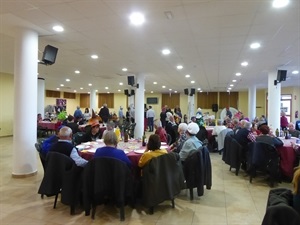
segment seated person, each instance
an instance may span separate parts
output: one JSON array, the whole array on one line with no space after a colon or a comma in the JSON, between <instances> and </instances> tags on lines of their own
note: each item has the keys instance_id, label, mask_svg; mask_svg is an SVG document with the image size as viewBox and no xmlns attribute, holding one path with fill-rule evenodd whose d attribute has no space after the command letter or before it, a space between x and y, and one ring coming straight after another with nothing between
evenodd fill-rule
<instances>
[{"instance_id":1,"label":"seated person","mask_svg":"<svg viewBox=\"0 0 300 225\"><path fill-rule=\"evenodd\" d=\"M86 126L86 134L84 135L83 142L94 141L98 140L96 139L101 139L102 135L102 134L100 130L100 125L98 121L93 121L93 123L89 126ZM87 128L89 127L89 129Z\"/></svg>"},{"instance_id":2,"label":"seated person","mask_svg":"<svg viewBox=\"0 0 300 225\"><path fill-rule=\"evenodd\" d=\"M65 126L61 128L58 134L59 139L58 142L52 145L49 151L57 152L65 155L71 158L75 161L76 165L79 166L84 167L87 163L88 161L79 156L79 155L76 148L73 146L72 141L72 132L71 128Z\"/></svg>"},{"instance_id":3,"label":"seated person","mask_svg":"<svg viewBox=\"0 0 300 225\"><path fill-rule=\"evenodd\" d=\"M166 129L167 135L168 133L171 137L171 144L172 144L176 141L177 137L177 125L174 120L174 117L171 115L169 115L169 119L167 123L166 124L165 131Z\"/></svg>"},{"instance_id":4,"label":"seated person","mask_svg":"<svg viewBox=\"0 0 300 225\"><path fill-rule=\"evenodd\" d=\"M38 114L37 115L37 123L38 123L43 121L42 116L40 113Z\"/></svg>"},{"instance_id":5,"label":"seated person","mask_svg":"<svg viewBox=\"0 0 300 225\"><path fill-rule=\"evenodd\" d=\"M244 126L236 132L238 133L236 133L233 137L245 150L245 148L249 142L255 142L256 139L254 135L251 131L252 124L251 123L247 121L243 121L242 125Z\"/></svg>"},{"instance_id":6,"label":"seated person","mask_svg":"<svg viewBox=\"0 0 300 225\"><path fill-rule=\"evenodd\" d=\"M295 171L294 173L292 182L293 186L293 207L300 215L300 167L298 167Z\"/></svg>"},{"instance_id":7,"label":"seated person","mask_svg":"<svg viewBox=\"0 0 300 225\"><path fill-rule=\"evenodd\" d=\"M186 132L187 128L187 124L185 123L180 123L178 127L178 130L179 136L175 143L174 143L170 146L170 150L178 153L180 152L184 143L187 139Z\"/></svg>"},{"instance_id":8,"label":"seated person","mask_svg":"<svg viewBox=\"0 0 300 225\"><path fill-rule=\"evenodd\" d=\"M222 121L223 120L219 119L217 121L217 126L215 126L212 132L213 137L214 136L218 136L221 131L225 129L226 129L226 125L225 127L222 123Z\"/></svg>"},{"instance_id":9,"label":"seated person","mask_svg":"<svg viewBox=\"0 0 300 225\"><path fill-rule=\"evenodd\" d=\"M67 118L67 123L64 125L70 127L72 129L72 133L74 134L78 132L80 132L79 126L78 124L74 122L74 117L71 115L70 114Z\"/></svg>"},{"instance_id":10,"label":"seated person","mask_svg":"<svg viewBox=\"0 0 300 225\"><path fill-rule=\"evenodd\" d=\"M165 142L165 143L169 142L167 140L167 135L166 131L162 126L161 121L158 119L154 121L155 134L159 135L161 142Z\"/></svg>"},{"instance_id":11,"label":"seated person","mask_svg":"<svg viewBox=\"0 0 300 225\"><path fill-rule=\"evenodd\" d=\"M45 157L50 149L51 149L52 145L57 143L59 139L60 138L56 135L52 135L46 139L42 142L41 151L41 152Z\"/></svg>"},{"instance_id":12,"label":"seated person","mask_svg":"<svg viewBox=\"0 0 300 225\"><path fill-rule=\"evenodd\" d=\"M268 125L261 125L259 129L261 133L261 135L257 136L256 139L257 142L261 142L269 144L275 147L279 146L283 146L283 142L278 138L274 136L274 135L270 133L270 129L269 129Z\"/></svg>"},{"instance_id":13,"label":"seated person","mask_svg":"<svg viewBox=\"0 0 300 225\"><path fill-rule=\"evenodd\" d=\"M106 127L106 131L105 129L102 135L103 139L105 135L108 131L114 131L115 125L115 123L110 121L108 123L107 121Z\"/></svg>"},{"instance_id":14,"label":"seated person","mask_svg":"<svg viewBox=\"0 0 300 225\"><path fill-rule=\"evenodd\" d=\"M291 134L292 137L296 137L296 138L300 137L300 131L295 129L294 125L292 122L288 124L289 134Z\"/></svg>"},{"instance_id":15,"label":"seated person","mask_svg":"<svg viewBox=\"0 0 300 225\"><path fill-rule=\"evenodd\" d=\"M150 161L152 158L157 157L161 155L169 153L164 149L160 149L161 145L160 137L156 134L152 134L149 138L145 152L144 152L139 161L138 166L140 167L144 167L148 161Z\"/></svg>"},{"instance_id":16,"label":"seated person","mask_svg":"<svg viewBox=\"0 0 300 225\"><path fill-rule=\"evenodd\" d=\"M207 125L208 126L215 126L215 121L211 119L213 118L209 117L208 116Z\"/></svg>"},{"instance_id":17,"label":"seated person","mask_svg":"<svg viewBox=\"0 0 300 225\"><path fill-rule=\"evenodd\" d=\"M122 161L126 163L128 167L131 167L131 162L126 155L123 150L119 149L117 149L118 139L116 135L113 131L108 131L104 136L104 142L106 146L102 147L97 149L94 156L95 158L104 157L114 158Z\"/></svg>"},{"instance_id":18,"label":"seated person","mask_svg":"<svg viewBox=\"0 0 300 225\"><path fill-rule=\"evenodd\" d=\"M196 135L199 131L199 127L197 123L192 122L188 124L186 132L187 140L185 141L179 154L181 161L185 161L185 160L192 152L197 150L202 146L202 142L196 137Z\"/></svg>"}]
</instances>

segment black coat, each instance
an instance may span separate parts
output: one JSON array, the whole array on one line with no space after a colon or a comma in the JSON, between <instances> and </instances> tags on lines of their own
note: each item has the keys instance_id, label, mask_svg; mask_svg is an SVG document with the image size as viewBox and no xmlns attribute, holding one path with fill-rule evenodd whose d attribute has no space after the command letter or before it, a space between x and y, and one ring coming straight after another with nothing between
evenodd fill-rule
<instances>
[{"instance_id":1,"label":"black coat","mask_svg":"<svg viewBox=\"0 0 300 225\"><path fill-rule=\"evenodd\" d=\"M133 199L133 177L128 167L125 163L120 160L112 158L95 158L88 162L84 169L83 178L83 202L86 215L89 215L90 211L92 205L96 205L103 204L107 198L113 200L118 207L124 205L127 199Z\"/></svg>"},{"instance_id":2,"label":"black coat","mask_svg":"<svg viewBox=\"0 0 300 225\"><path fill-rule=\"evenodd\" d=\"M143 204L147 207L153 207L166 200L172 200L181 190L185 188L184 181L184 177L181 165L178 154L171 152L172 153L162 155L158 157L152 158L143 168L142 186L143 188Z\"/></svg>"}]
</instances>

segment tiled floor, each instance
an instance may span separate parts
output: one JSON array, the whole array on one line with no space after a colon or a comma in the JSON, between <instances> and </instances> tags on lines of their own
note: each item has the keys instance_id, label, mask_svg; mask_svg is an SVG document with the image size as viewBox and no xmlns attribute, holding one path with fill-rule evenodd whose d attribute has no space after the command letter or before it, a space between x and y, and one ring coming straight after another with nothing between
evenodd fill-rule
<instances>
[{"instance_id":1,"label":"tiled floor","mask_svg":"<svg viewBox=\"0 0 300 225\"><path fill-rule=\"evenodd\" d=\"M267 197L270 189L262 179L255 178L252 184L250 184L247 177L244 172L240 172L239 176L235 176L234 171L228 171L229 167L221 160L221 155L214 153L211 154L212 165L213 169L213 185L211 190L205 190L204 196L196 198L192 203L184 190L175 201L176 208L172 209L169 202L165 202L155 208L155 213L149 216L141 205L134 209L126 206L126 218L124 222L120 222L118 211L113 207L104 207L100 206L97 208L96 217L94 221L89 217L86 217L82 211L78 211L73 217L69 213L69 207L65 206L58 202L56 210L52 208L53 204L53 198L47 198L41 199L37 192L40 183L43 175L43 171L39 160L38 169L38 174L32 177L19 179L11 178L12 164L12 137L5 137L0 139L0 225L16 224L29 225L92 224L126 224L135 225L139 224L150 225L160 225L179 224L186 225L190 224L197 225L260 225L265 211ZM291 188L291 184L283 183L278 186Z\"/></svg>"}]
</instances>

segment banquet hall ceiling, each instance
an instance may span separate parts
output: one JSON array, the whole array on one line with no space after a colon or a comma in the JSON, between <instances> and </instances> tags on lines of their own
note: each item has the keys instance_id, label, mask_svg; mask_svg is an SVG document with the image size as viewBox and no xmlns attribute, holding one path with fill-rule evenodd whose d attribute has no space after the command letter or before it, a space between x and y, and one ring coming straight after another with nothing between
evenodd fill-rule
<instances>
[{"instance_id":1,"label":"banquet hall ceiling","mask_svg":"<svg viewBox=\"0 0 300 225\"><path fill-rule=\"evenodd\" d=\"M39 76L45 78L46 89L71 92L75 91L84 93L96 88L99 92L111 92L116 93L128 89L127 80L127 75L145 74L145 92L171 92L175 91L183 93L184 88L201 88L204 92L217 91L225 91L232 84L232 91L246 90L255 84L257 88L267 88L268 82L268 73L282 69L287 70L287 80L281 83L282 87L291 86L300 86L299 74L292 74L292 71L300 70L300 6L298 0L291 0L285 8L272 8L272 1L266 0L135 0L0 0L0 72L14 74L14 28L20 26L35 30L39 36L39 47L38 58L41 59L45 45L51 45L59 48L55 64L48 66L38 64L38 70ZM143 13L145 17L145 23L140 26L130 25L129 14L137 11ZM60 25L64 27L64 32L58 33L51 29L55 25ZM250 44L254 42L260 43L261 47L257 49L251 49ZM168 55L164 55L160 52L166 47L172 52ZM91 54L97 54L99 59L91 59ZM247 67L240 66L243 61L249 62ZM178 70L176 65L182 65L184 69ZM74 70L79 70L81 74L75 74ZM128 68L127 72L122 71L122 68ZM236 77L235 73L242 73ZM184 77L188 74L189 78Z\"/></svg>"}]
</instances>

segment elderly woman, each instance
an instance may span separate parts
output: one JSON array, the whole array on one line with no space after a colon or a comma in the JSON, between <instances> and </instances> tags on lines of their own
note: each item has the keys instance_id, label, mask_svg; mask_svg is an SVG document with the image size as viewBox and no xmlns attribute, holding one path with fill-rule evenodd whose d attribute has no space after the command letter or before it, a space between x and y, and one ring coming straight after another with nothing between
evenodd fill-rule
<instances>
[{"instance_id":1,"label":"elderly woman","mask_svg":"<svg viewBox=\"0 0 300 225\"><path fill-rule=\"evenodd\" d=\"M269 128L267 125L264 125L260 126L259 130L261 133L261 135L257 136L256 139L257 142L261 142L266 143L272 145L276 147L277 146L283 146L283 142L278 138L274 136L274 135L270 133L270 129Z\"/></svg>"},{"instance_id":2,"label":"elderly woman","mask_svg":"<svg viewBox=\"0 0 300 225\"><path fill-rule=\"evenodd\" d=\"M170 146L170 150L178 153L180 152L184 143L187 139L186 133L187 127L188 125L185 123L180 123L178 127L178 132L179 136L175 143L174 143Z\"/></svg>"},{"instance_id":3,"label":"elderly woman","mask_svg":"<svg viewBox=\"0 0 300 225\"><path fill-rule=\"evenodd\" d=\"M167 135L166 131L162 126L161 121L158 119L157 119L154 121L155 133L156 134L161 138L159 139L163 142L166 142L167 144Z\"/></svg>"},{"instance_id":4,"label":"elderly woman","mask_svg":"<svg viewBox=\"0 0 300 225\"><path fill-rule=\"evenodd\" d=\"M154 134L151 134L149 138L145 152L144 152L139 161L138 166L140 167L144 167L152 158L157 157L161 155L169 153L164 149L160 149L161 145L160 137L158 135Z\"/></svg>"},{"instance_id":5,"label":"elderly woman","mask_svg":"<svg viewBox=\"0 0 300 225\"><path fill-rule=\"evenodd\" d=\"M102 136L104 139L105 134L109 131L114 131L115 125L115 123L110 121L110 123L109 121L106 125L106 131L105 129Z\"/></svg>"}]
</instances>

